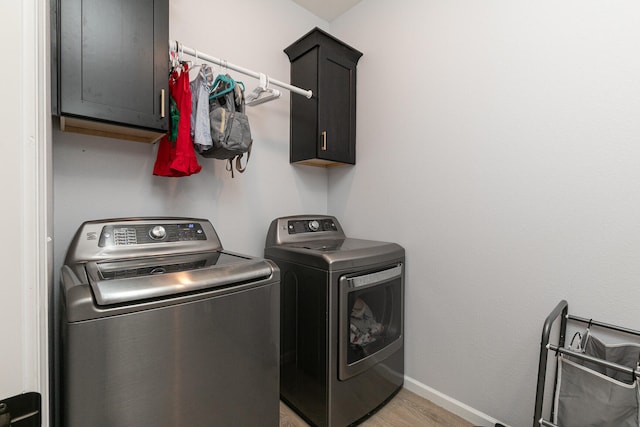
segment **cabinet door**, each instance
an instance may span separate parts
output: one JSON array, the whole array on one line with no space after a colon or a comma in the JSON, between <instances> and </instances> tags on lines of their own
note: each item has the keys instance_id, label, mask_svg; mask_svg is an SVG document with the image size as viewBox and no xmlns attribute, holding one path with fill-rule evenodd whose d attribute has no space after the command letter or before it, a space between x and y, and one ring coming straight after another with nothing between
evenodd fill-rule
<instances>
[{"instance_id":1,"label":"cabinet door","mask_svg":"<svg viewBox=\"0 0 640 427\"><path fill-rule=\"evenodd\" d=\"M62 114L89 118L158 130L167 130L168 96L168 0L60 0L60 93Z\"/></svg>"},{"instance_id":2,"label":"cabinet door","mask_svg":"<svg viewBox=\"0 0 640 427\"><path fill-rule=\"evenodd\" d=\"M320 60L319 93L319 135L317 156L322 159L351 164L355 164L355 64L338 57L328 56Z\"/></svg>"},{"instance_id":3,"label":"cabinet door","mask_svg":"<svg viewBox=\"0 0 640 427\"><path fill-rule=\"evenodd\" d=\"M291 68L291 84L312 90L315 97L309 99L295 94L291 94L291 125L290 162L295 163L317 158L319 148L320 134L318 130L318 68L319 48L316 47L292 61Z\"/></svg>"}]
</instances>

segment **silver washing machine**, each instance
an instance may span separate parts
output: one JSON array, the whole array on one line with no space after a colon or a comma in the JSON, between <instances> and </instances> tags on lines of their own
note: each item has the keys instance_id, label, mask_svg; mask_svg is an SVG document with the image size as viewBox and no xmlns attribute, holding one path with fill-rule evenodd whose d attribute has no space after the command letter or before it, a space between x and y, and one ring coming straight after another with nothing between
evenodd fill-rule
<instances>
[{"instance_id":1,"label":"silver washing machine","mask_svg":"<svg viewBox=\"0 0 640 427\"><path fill-rule=\"evenodd\" d=\"M281 270L281 322L280 389L281 399L312 425L338 427L360 423L386 403L404 384L404 337L403 328L405 251L399 244L348 238L335 217L323 215L305 215L279 218L271 223L266 240L264 256L274 261Z\"/></svg>"},{"instance_id":2,"label":"silver washing machine","mask_svg":"<svg viewBox=\"0 0 640 427\"><path fill-rule=\"evenodd\" d=\"M270 261L225 251L213 227L206 219L172 218L139 218L92 221L82 224L71 243L61 274L61 398L62 427L141 427L279 426L279 269Z\"/></svg>"}]
</instances>

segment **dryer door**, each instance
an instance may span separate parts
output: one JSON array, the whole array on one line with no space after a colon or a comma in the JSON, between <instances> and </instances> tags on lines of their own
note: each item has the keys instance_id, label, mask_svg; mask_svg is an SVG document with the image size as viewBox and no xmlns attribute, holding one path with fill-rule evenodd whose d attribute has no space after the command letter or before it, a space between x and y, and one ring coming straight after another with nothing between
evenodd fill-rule
<instances>
[{"instance_id":1,"label":"dryer door","mask_svg":"<svg viewBox=\"0 0 640 427\"><path fill-rule=\"evenodd\" d=\"M339 316L339 367L338 372L340 380L345 380L367 369L383 360L402 347L403 333L403 265L400 263L389 268L360 275L344 275L339 280L340 297Z\"/></svg>"}]
</instances>

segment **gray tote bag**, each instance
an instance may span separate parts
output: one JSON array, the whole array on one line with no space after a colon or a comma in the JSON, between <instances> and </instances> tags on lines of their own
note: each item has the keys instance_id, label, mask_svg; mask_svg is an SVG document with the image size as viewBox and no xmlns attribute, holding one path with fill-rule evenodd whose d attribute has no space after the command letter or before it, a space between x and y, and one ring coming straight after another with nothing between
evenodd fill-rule
<instances>
[{"instance_id":1,"label":"gray tote bag","mask_svg":"<svg viewBox=\"0 0 640 427\"><path fill-rule=\"evenodd\" d=\"M582 344L585 354L634 369L636 368L640 360L640 345L635 343L605 344L588 331ZM590 362L583 361L584 366L630 385L635 379L628 374Z\"/></svg>"},{"instance_id":2,"label":"gray tote bag","mask_svg":"<svg viewBox=\"0 0 640 427\"><path fill-rule=\"evenodd\" d=\"M628 384L616 380L578 364L561 355L559 361L558 381L556 397L556 416L554 422L560 427L638 427L638 383Z\"/></svg>"},{"instance_id":3,"label":"gray tote bag","mask_svg":"<svg viewBox=\"0 0 640 427\"><path fill-rule=\"evenodd\" d=\"M579 361L569 356L559 355L558 360L558 371L555 404L556 409L554 422L560 427L640 427L639 401L640 397L637 379L618 371L612 370L590 362ZM585 354L636 369L640 347L636 344L607 345L591 335L586 342L584 349Z\"/></svg>"}]
</instances>

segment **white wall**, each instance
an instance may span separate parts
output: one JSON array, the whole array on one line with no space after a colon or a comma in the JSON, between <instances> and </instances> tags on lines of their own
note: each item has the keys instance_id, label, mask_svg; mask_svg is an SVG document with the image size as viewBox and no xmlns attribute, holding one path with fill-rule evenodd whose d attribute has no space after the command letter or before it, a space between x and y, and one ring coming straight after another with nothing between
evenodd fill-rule
<instances>
[{"instance_id":1,"label":"white wall","mask_svg":"<svg viewBox=\"0 0 640 427\"><path fill-rule=\"evenodd\" d=\"M7 162L6 167L0 169L2 183L14 182L14 185L3 185L2 195L4 200L16 200L21 209L0 209L3 224L19 224L7 229L3 241L8 242L15 242L15 245L4 244L0 249L0 266L3 272L3 284L0 288L0 312L5 326L14 320L23 318L24 307L21 303L24 289L20 286L9 286L10 283L20 284L22 271L22 222L21 191L24 167L23 160L22 130L19 126L11 127L4 126L8 134L3 140L3 155ZM23 392L25 369L22 359L32 351L24 341L21 327L16 328L6 328L6 339L0 346L0 351L4 354L1 373L0 390L0 399ZM18 42L7 46L8 54L15 58L21 58L22 24L22 9L3 4L0 7L1 24L5 31L18 37ZM18 109L6 101L0 108L4 123L20 122L22 118L20 103L22 88L20 84L7 86L6 98L18 103ZM13 73L2 72L4 80L11 78ZM22 70L20 61L17 69Z\"/></svg>"},{"instance_id":2,"label":"white wall","mask_svg":"<svg viewBox=\"0 0 640 427\"><path fill-rule=\"evenodd\" d=\"M48 34L47 16L48 6L35 0L0 3L0 31L6 41L5 52L12 65L3 68L0 75L5 83L4 101L0 107L0 121L3 131L2 144L3 166L0 170L0 180L2 184L2 206L0 220L3 224L2 243L0 250L0 268L2 275L0 286L0 324L2 328L0 343L0 400L25 392L40 392L44 402L48 399L47 319L48 315L47 282L50 264L47 240L47 208L49 164L47 158L50 130L45 120L48 115L48 69L46 41ZM44 417L49 416L45 403Z\"/></svg>"},{"instance_id":3,"label":"white wall","mask_svg":"<svg viewBox=\"0 0 640 427\"><path fill-rule=\"evenodd\" d=\"M182 178L158 177L151 175L158 146L61 132L54 133L54 157L56 269L62 264L68 243L81 222L92 219L135 216L168 215L210 218L226 249L258 256L262 256L268 224L276 217L303 212L326 213L327 173L324 169L293 166L289 164L289 93L284 91L280 99L254 107L247 107L254 141L251 158L246 172L232 179L223 161L198 157L202 170L199 174ZM283 49L315 26L327 24L289 0L239 0L223 7L226 18L221 18L219 7L205 0L170 0L170 37L200 51L255 71L267 73L278 80L289 81L290 63ZM257 85L258 80L231 72L234 77L244 82L249 92ZM214 73L226 71L216 67Z\"/></svg>"},{"instance_id":4,"label":"white wall","mask_svg":"<svg viewBox=\"0 0 640 427\"><path fill-rule=\"evenodd\" d=\"M332 23L331 32L365 53L358 66L357 167L330 171L328 213L337 215L351 236L397 241L407 249L407 375L465 404L515 426L532 425L540 337L543 319L562 297L569 301L570 312L638 329L640 325L637 309L640 295L640 119L640 4L634 1L445 1L403 0L392 5L383 0L366 0Z\"/></svg>"}]
</instances>

